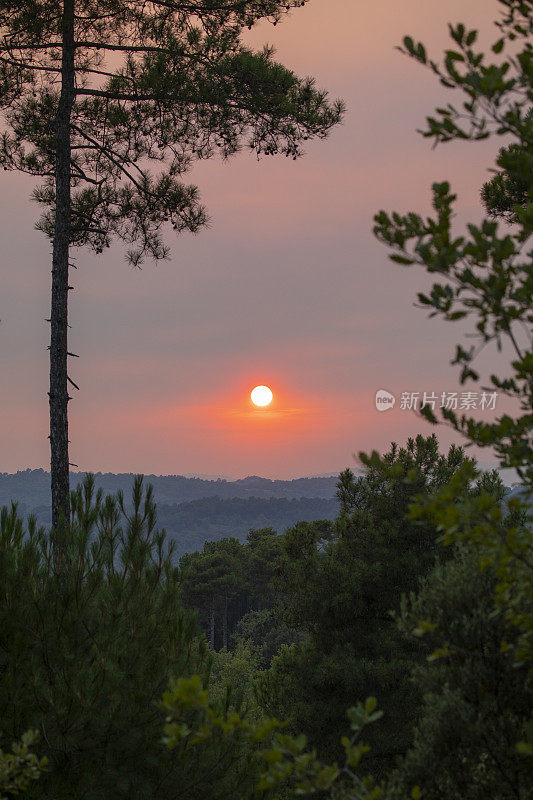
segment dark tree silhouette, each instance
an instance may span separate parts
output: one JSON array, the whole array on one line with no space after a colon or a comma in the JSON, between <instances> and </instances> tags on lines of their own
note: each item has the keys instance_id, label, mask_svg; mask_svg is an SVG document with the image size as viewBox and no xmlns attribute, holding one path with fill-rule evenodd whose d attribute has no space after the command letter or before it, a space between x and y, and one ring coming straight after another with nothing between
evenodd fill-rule
<instances>
[{"instance_id":1,"label":"dark tree silhouette","mask_svg":"<svg viewBox=\"0 0 533 800\"><path fill-rule=\"evenodd\" d=\"M139 265L146 256L161 260L168 254L161 238L161 227L168 221L176 231L198 231L207 221L196 187L184 184L181 178L196 159L208 158L217 152L227 158L245 145L258 154L282 154L295 158L301 154L302 142L312 137L323 137L342 118L342 103L329 103L325 92L315 89L312 79L302 79L274 61L271 48L255 53L241 43L242 31L265 19L276 24L290 9L305 5L305 0L158 0L147 3L131 0L0 0L0 102L6 124L0 147L0 162L5 169L16 169L44 179L33 197L46 208L37 226L53 240L50 359L50 423L53 525L57 526L62 514L69 524L68 384L75 385L67 372L68 335L69 247L87 245L99 254L115 236L128 244L131 264ZM150 161L161 165L158 174L149 172Z\"/></svg>"}]
</instances>

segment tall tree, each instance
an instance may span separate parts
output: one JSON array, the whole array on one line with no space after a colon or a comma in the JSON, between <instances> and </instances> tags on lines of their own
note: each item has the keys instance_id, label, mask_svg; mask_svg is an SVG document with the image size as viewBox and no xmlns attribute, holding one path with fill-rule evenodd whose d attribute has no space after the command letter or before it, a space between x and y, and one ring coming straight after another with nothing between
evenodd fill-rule
<instances>
[{"instance_id":1,"label":"tall tree","mask_svg":"<svg viewBox=\"0 0 533 800\"><path fill-rule=\"evenodd\" d=\"M481 190L488 217L457 232L454 223L455 196L448 181L432 185L434 216L380 212L375 218L375 234L394 251L390 258L403 265L420 265L436 279L429 294L419 294L417 299L435 315L448 321L465 320L472 324L475 340L458 342L453 363L461 367L461 383L481 380L474 361L481 349L495 344L499 352L506 346L513 357L499 361L494 373L485 376L483 392L494 391L509 399L508 410L498 409L494 419L489 421L467 412L460 415L443 408L442 419L474 445L492 448L501 466L517 470L522 490L512 501L517 523L507 530L501 509L494 509L483 494L460 506L456 501L465 483L473 478L472 465L465 465L450 485L442 487L435 498L425 500L412 510L412 515L436 521L447 543L461 541L473 547L483 566L492 565L497 576L497 600L506 610L507 620L521 630L515 648L517 662L528 661L533 671L533 537L532 533L533 463L533 171L533 0L500 0L497 38L488 52L478 49L478 32L461 23L450 25L451 45L441 62L429 58L424 44L405 36L403 51L439 76L441 83L460 97L429 115L423 134L436 144L468 140L473 142L490 137L505 137L505 145L498 154L496 175ZM428 406L422 411L432 423L439 419ZM528 747L533 753L533 724Z\"/></svg>"},{"instance_id":2,"label":"tall tree","mask_svg":"<svg viewBox=\"0 0 533 800\"><path fill-rule=\"evenodd\" d=\"M47 207L37 226L53 240L49 393L53 524L57 527L61 513L69 524L68 384L75 385L68 373L69 247L87 245L99 254L116 236L130 246L127 257L138 266L146 255L158 260L168 255L160 233L166 221L176 230L198 231L208 219L195 186L185 185L180 178L194 162L219 152L226 158L245 146L259 154L282 154L295 158L302 154L302 142L313 137L324 137L342 117L342 103L329 103L325 92L315 89L313 79L302 79L273 60L272 48L254 52L242 44L241 33L264 19L276 23L291 9L305 5L306 0L153 0L149 3L132 0L0 0L0 104L7 124L0 145L0 164L7 169L16 169L44 179L33 198ZM151 161L162 165L156 176L147 168Z\"/></svg>"},{"instance_id":3,"label":"tall tree","mask_svg":"<svg viewBox=\"0 0 533 800\"><path fill-rule=\"evenodd\" d=\"M419 699L409 680L412 668L418 659L417 649L400 635L391 611L399 612L402 594L416 590L419 578L431 570L436 558L438 532L433 524L418 525L404 519L409 505L416 493L430 494L456 471L465 458L462 449L452 446L446 456L439 453L437 438L418 436L401 448L394 444L384 458L396 475L388 478L372 467L358 480L349 469L341 474L339 484L340 514L336 522L301 523L288 530L283 541L284 555L278 580L287 623L306 632L306 641L284 649L273 659L271 669L260 679L260 698L268 712L293 719L296 730L304 732L321 757L340 758L339 744L348 708L353 700L375 694L386 714L368 735L374 774L382 776L409 747ZM410 484L403 481L410 474Z\"/></svg>"},{"instance_id":4,"label":"tall tree","mask_svg":"<svg viewBox=\"0 0 533 800\"><path fill-rule=\"evenodd\" d=\"M423 698L412 748L392 776L386 795L387 800L405 800L413 785L420 785L423 795L439 800L451 800L458 797L468 800L483 800L489 797L504 800L531 799L531 763L517 751L515 744L523 735L533 700L532 685L527 679L527 665L514 665L512 647L502 648L499 643L506 638L508 646L516 640L516 630L509 631L503 612L494 603L495 576L492 570L480 571L477 562L477 554L462 547L446 564L439 564L428 578L422 582L418 595L405 602L401 618L402 630L411 638L429 627L421 644L429 658L416 667L412 678ZM449 656L437 658L431 654L442 652L443 642L449 642ZM419 623L430 618L431 626Z\"/></svg>"},{"instance_id":5,"label":"tall tree","mask_svg":"<svg viewBox=\"0 0 533 800\"><path fill-rule=\"evenodd\" d=\"M26 757L15 759L1 755L4 744L18 739L30 746L33 740L24 733L36 729L42 734L37 751L48 758L48 768L30 790L34 800L56 800L75 797L139 800L150 797L213 800L249 796L250 766L237 748L207 741L193 755L183 746L173 756L160 744L164 715L157 704L169 680L197 674L203 688L209 684L211 657L191 615L182 610L179 576L165 533L157 529L151 486L144 492L141 478L135 480L131 501L95 493L91 475L72 495L72 516L67 559L62 563L60 582L49 536L30 519L26 528L14 509L3 508L0 515L0 753L0 793L5 769L11 770L23 789L42 762L15 746L12 754ZM15 794L17 782L5 790Z\"/></svg>"},{"instance_id":6,"label":"tall tree","mask_svg":"<svg viewBox=\"0 0 533 800\"><path fill-rule=\"evenodd\" d=\"M241 590L243 583L242 570L244 557L242 544L236 538L226 538L211 542L205 542L203 551L184 555L180 560L182 597L186 607L194 609L199 613L200 621L206 630L210 646L213 651L220 639L223 648L228 646L228 604ZM216 622L221 621L221 637L217 635Z\"/></svg>"}]
</instances>

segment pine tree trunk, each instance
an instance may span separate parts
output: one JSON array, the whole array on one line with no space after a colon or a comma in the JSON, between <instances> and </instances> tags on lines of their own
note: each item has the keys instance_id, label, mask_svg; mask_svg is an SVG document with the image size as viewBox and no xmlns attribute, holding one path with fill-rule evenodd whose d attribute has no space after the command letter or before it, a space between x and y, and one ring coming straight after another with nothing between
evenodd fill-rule
<instances>
[{"instance_id":1,"label":"pine tree trunk","mask_svg":"<svg viewBox=\"0 0 533 800\"><path fill-rule=\"evenodd\" d=\"M209 614L209 637L210 649L214 652L215 646L215 600L214 595L211 599L210 611Z\"/></svg>"},{"instance_id":2,"label":"pine tree trunk","mask_svg":"<svg viewBox=\"0 0 533 800\"><path fill-rule=\"evenodd\" d=\"M223 648L227 650L228 644L228 602L227 595L225 595L224 600L223 625Z\"/></svg>"},{"instance_id":3,"label":"pine tree trunk","mask_svg":"<svg viewBox=\"0 0 533 800\"><path fill-rule=\"evenodd\" d=\"M50 376L49 404L50 408L51 483L52 503L52 525L57 526L62 515L68 528L70 517L68 426L67 408L68 404L67 366L69 252L70 237L71 167L70 119L74 98L74 0L64 0L62 27L62 55L61 92L54 127L56 149L55 182L56 199L53 250L51 303Z\"/></svg>"}]
</instances>

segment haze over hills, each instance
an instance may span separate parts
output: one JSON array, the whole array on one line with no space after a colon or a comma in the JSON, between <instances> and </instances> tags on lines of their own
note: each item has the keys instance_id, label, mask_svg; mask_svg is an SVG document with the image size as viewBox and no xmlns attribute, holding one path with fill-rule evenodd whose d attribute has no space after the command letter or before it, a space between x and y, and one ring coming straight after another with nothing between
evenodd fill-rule
<instances>
[{"instance_id":1,"label":"haze over hills","mask_svg":"<svg viewBox=\"0 0 533 800\"><path fill-rule=\"evenodd\" d=\"M173 504L208 497L230 498L273 497L293 499L305 498L331 498L335 495L337 476L300 478L289 480L275 480L254 476L233 480L218 478L189 477L178 475L159 476L151 474L144 477L145 483L153 484L156 503ZM31 470L29 469L12 474L0 472L0 505L5 505L13 500L18 502L20 506L33 507L48 505L50 497L50 474L42 469ZM105 493L114 493L120 489L126 494L130 491L134 476L133 472L119 474L94 472L96 486L103 489ZM75 488L85 478L86 472L70 473L71 488Z\"/></svg>"},{"instance_id":2,"label":"haze over hills","mask_svg":"<svg viewBox=\"0 0 533 800\"><path fill-rule=\"evenodd\" d=\"M157 510L158 527L165 529L176 544L178 556L202 548L205 541L229 537L245 540L250 528L272 527L280 533L299 521L310 521L318 519L334 519L340 509L335 495L338 476L319 476L277 481L255 475L235 480L200 477L145 475L145 484L153 484ZM28 469L14 474L0 473L0 507L15 501L22 516L35 515L39 524L47 526L51 524L50 501L50 474L42 469L32 470ZM95 473L95 485L107 494L114 494L121 489L128 504L134 477L133 473ZM75 488L84 478L86 473L71 473L71 487Z\"/></svg>"},{"instance_id":3,"label":"haze over hills","mask_svg":"<svg viewBox=\"0 0 533 800\"><path fill-rule=\"evenodd\" d=\"M235 480L188 477L176 475L167 476L145 475L145 484L153 484L159 527L164 527L171 538L176 541L178 555L202 548L204 541L230 536L244 540L250 528L273 527L280 533L299 520L332 519L338 514L338 503L335 497L337 476L302 478L291 480L273 480L256 476ZM50 501L50 474L42 469L28 470L12 474L0 473L0 507L17 501L21 515L35 514L39 524L47 525L51 524ZM131 491L134 474L95 473L95 485L109 495L122 490L127 501ZM85 478L85 473L71 473L71 488L75 488Z\"/></svg>"}]
</instances>

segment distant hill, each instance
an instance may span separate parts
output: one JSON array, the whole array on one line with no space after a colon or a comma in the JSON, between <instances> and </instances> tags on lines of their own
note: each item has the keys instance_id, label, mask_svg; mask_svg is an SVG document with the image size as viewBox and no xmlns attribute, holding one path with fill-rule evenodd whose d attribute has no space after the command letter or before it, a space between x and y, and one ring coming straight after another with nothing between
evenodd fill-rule
<instances>
[{"instance_id":1,"label":"distant hill","mask_svg":"<svg viewBox=\"0 0 533 800\"><path fill-rule=\"evenodd\" d=\"M335 496L337 477L323 477L301 478L290 480L273 480L256 476L252 476L232 481L224 479L209 479L176 475L163 476L145 475L145 482L153 485L156 502L170 504L208 497L232 498L263 497L296 498L307 497L314 498L318 497L329 498ZM48 505L50 492L50 474L42 469L32 470L27 469L14 474L0 473L0 506L15 500L22 506L29 507ZM105 493L114 493L121 488L126 496L131 489L134 473L94 473L96 486L102 488ZM70 480L72 489L84 479L86 473L71 473Z\"/></svg>"},{"instance_id":2,"label":"distant hill","mask_svg":"<svg viewBox=\"0 0 533 800\"><path fill-rule=\"evenodd\" d=\"M270 526L281 532L299 520L332 519L338 514L338 503L335 497L337 477L314 477L282 481L252 476L237 480L194 478L182 476L163 476L147 475L144 482L153 484L159 527L165 527L169 536L176 540L178 555L202 548L204 541L230 536L244 540L249 529ZM35 514L39 524L49 525L51 521L50 504L50 474L41 469L20 471L14 474L0 473L0 507L16 501L21 515ZM127 501L131 490L134 474L95 473L96 487L113 494L121 488ZM86 473L70 473L72 489L84 479Z\"/></svg>"},{"instance_id":3,"label":"distant hill","mask_svg":"<svg viewBox=\"0 0 533 800\"><path fill-rule=\"evenodd\" d=\"M165 528L170 537L176 541L178 555L202 548L204 541L230 536L244 540L250 528L271 527L281 532L298 521L311 521L317 519L334 519L338 513L338 502L335 497L337 477L313 477L290 480L275 480L254 476L236 480L147 475L144 482L153 484L157 507L158 525ZM39 524L49 525L51 521L49 501L51 475L43 470L26 470L12 474L0 473L0 507L16 501L23 516L34 513ZM115 493L120 488L128 501L134 474L95 473L95 484L107 493ZM75 486L84 479L86 473L71 473L71 487ZM509 490L510 496L520 492L519 486Z\"/></svg>"},{"instance_id":4,"label":"distant hill","mask_svg":"<svg viewBox=\"0 0 533 800\"><path fill-rule=\"evenodd\" d=\"M235 537L244 542L250 528L272 527L279 532L283 532L298 521L312 521L318 519L333 519L338 515L339 505L335 498L306 498L294 499L271 497L267 499L254 497L222 499L217 497L209 497L174 505L158 505L158 525L165 528L170 537L175 541L178 555L201 549L205 541L215 540L225 537Z\"/></svg>"}]
</instances>

